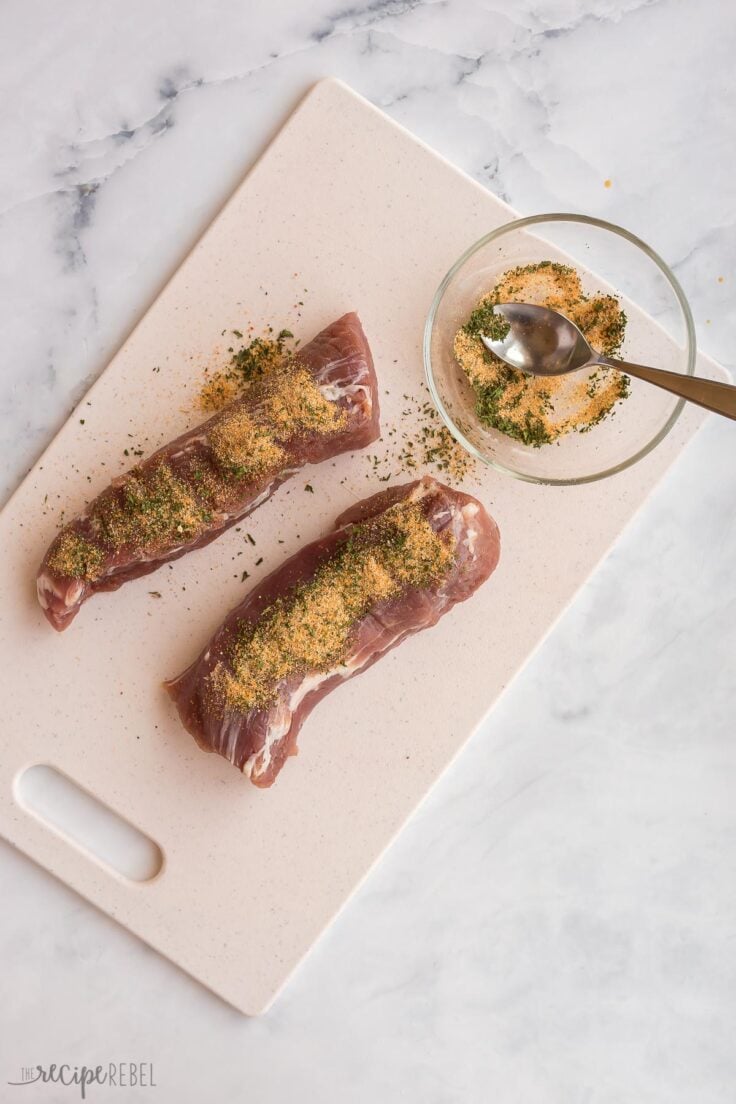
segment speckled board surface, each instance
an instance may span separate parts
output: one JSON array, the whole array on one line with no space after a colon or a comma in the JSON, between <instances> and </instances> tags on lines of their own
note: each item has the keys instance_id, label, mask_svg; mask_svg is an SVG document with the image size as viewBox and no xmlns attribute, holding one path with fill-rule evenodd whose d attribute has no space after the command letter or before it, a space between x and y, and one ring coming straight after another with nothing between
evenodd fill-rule
<instances>
[{"instance_id":1,"label":"speckled board surface","mask_svg":"<svg viewBox=\"0 0 736 1104\"><path fill-rule=\"evenodd\" d=\"M289 762L273 790L257 791L219 757L203 755L180 726L160 683L189 662L245 588L327 528L345 506L380 487L364 454L305 471L246 522L256 547L234 530L197 554L86 605L69 631L59 637L47 626L34 597L33 573L64 509L71 514L130 463L123 450L151 450L189 425L202 370L227 355L223 329L287 325L305 340L347 309L358 309L374 352L381 383L385 431L401 422L405 392L422 397L421 337L426 310L441 277L467 244L514 215L507 206L427 149L338 82L326 81L307 97L186 260L4 510L0 522L6 567L0 580L4 717L13 719L0 736L0 828L7 839L245 1013L262 1011L546 633L704 416L690 408L664 443L640 464L608 481L575 488L547 488L519 483L489 471L478 472L463 484L485 502L502 528L502 562L489 584L435 628L413 639L318 706L300 737L301 756ZM26 766L49 762L154 838L166 857L162 873L149 883L129 883L30 816L15 800L14 783ZM701 374L718 374L717 366L700 358Z\"/></svg>"}]
</instances>

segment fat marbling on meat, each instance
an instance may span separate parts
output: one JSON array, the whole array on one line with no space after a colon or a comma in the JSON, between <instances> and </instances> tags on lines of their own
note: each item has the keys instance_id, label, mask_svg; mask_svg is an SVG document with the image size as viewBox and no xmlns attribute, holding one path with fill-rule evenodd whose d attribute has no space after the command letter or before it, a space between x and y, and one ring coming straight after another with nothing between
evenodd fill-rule
<instances>
[{"instance_id":1,"label":"fat marbling on meat","mask_svg":"<svg viewBox=\"0 0 736 1104\"><path fill-rule=\"evenodd\" d=\"M220 753L260 787L271 786L289 755L295 754L297 733L321 697L371 665L407 637L433 625L457 603L469 598L496 568L501 548L497 525L476 499L426 476L420 480L385 490L359 503L338 517L334 531L299 551L258 585L230 614L192 666L166 685L184 726L204 750Z\"/></svg>"},{"instance_id":2,"label":"fat marbling on meat","mask_svg":"<svg viewBox=\"0 0 736 1104\"><path fill-rule=\"evenodd\" d=\"M45 554L37 576L38 599L48 620L59 631L66 628L92 593L111 590L213 540L268 499L278 486L307 463L319 463L340 453L365 447L379 436L379 404L377 383L370 349L356 313L348 313L323 330L280 370L251 385L248 392L203 424L193 428L114 481L79 516L63 527Z\"/></svg>"}]
</instances>

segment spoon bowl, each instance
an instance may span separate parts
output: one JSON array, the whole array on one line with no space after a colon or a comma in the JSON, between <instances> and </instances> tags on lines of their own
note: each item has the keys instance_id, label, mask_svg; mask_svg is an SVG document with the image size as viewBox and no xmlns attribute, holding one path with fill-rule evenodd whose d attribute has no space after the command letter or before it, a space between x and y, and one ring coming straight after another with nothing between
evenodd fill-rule
<instances>
[{"instance_id":1,"label":"spoon bowl","mask_svg":"<svg viewBox=\"0 0 736 1104\"><path fill-rule=\"evenodd\" d=\"M514 368L535 376L558 376L577 370L602 366L626 373L730 419L736 420L736 386L692 376L684 378L681 374L600 355L593 349L577 326L565 316L549 308L525 303L503 303L494 305L493 312L504 320L493 336L481 335L482 342L489 351Z\"/></svg>"},{"instance_id":2,"label":"spoon bowl","mask_svg":"<svg viewBox=\"0 0 736 1104\"><path fill-rule=\"evenodd\" d=\"M550 446L535 448L487 426L477 415L475 393L454 354L455 335L477 305L510 269L549 260L573 266L581 277L584 295L615 294L627 316L623 353L686 375L695 371L695 327L683 292L664 262L646 244L627 231L604 221L574 214L551 214L519 219L492 230L463 253L440 283L426 319L423 352L428 389L448 429L473 457L507 476L534 483L559 486L582 484L612 476L645 457L672 429L685 403L674 396L633 379L629 396L616 414L597 425L592 433L568 433Z\"/></svg>"}]
</instances>

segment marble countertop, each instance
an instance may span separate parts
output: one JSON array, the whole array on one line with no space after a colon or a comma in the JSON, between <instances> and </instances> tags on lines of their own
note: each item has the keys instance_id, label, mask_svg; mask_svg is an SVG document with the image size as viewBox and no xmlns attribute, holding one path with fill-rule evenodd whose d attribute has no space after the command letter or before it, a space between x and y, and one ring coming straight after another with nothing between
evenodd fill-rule
<instances>
[{"instance_id":1,"label":"marble countertop","mask_svg":"<svg viewBox=\"0 0 736 1104\"><path fill-rule=\"evenodd\" d=\"M326 1104L465 1104L498 1100L508 1104L730 1104L736 1097L736 875L736 772L734 660L736 653L736 430L711 417L550 637L265 1017L246 1020L6 845L0 843L2 1002L0 1006L0 1085L15 1079L24 1064L153 1062L156 1089L89 1089L89 1100L289 1104L304 1097ZM70 0L63 6L12 0L4 8L0 116L0 272L2 493L11 492L304 91L322 75L342 78L523 213L571 209L607 217L643 236L671 263L692 303L701 347L734 371L736 236L732 122L736 109L736 15L722 0L556 0L371 0L342 7L327 0L211 0L207 3ZM2 1100L78 1100L78 1089L27 1087L0 1090Z\"/></svg>"}]
</instances>

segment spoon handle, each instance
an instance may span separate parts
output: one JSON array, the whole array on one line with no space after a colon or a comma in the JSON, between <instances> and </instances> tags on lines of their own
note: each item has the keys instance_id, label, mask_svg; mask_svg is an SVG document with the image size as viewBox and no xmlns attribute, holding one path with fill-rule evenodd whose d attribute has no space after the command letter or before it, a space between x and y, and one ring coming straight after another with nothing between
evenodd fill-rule
<instances>
[{"instance_id":1,"label":"spoon handle","mask_svg":"<svg viewBox=\"0 0 736 1104\"><path fill-rule=\"evenodd\" d=\"M641 365L625 361L601 357L599 362L664 389L706 409L736 420L736 386Z\"/></svg>"}]
</instances>

